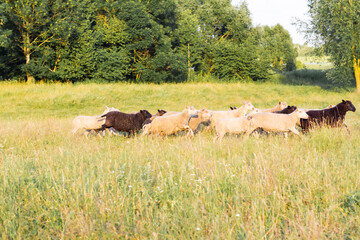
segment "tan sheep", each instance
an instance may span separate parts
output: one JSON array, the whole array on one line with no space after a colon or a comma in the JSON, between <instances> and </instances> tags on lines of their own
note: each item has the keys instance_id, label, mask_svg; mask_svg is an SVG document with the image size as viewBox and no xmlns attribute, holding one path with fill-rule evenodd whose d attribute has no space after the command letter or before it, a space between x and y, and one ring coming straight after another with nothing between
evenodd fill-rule
<instances>
[{"instance_id":1,"label":"tan sheep","mask_svg":"<svg viewBox=\"0 0 360 240\"><path fill-rule=\"evenodd\" d=\"M249 116L247 118L250 122L249 128L246 131L246 135L251 134L255 129L260 128L266 131L279 132L286 132L290 131L296 134L296 135L300 135L298 131L295 127L300 118L307 119L308 115L302 110L296 109L293 113L289 114L264 113L260 113Z\"/></svg>"},{"instance_id":2,"label":"tan sheep","mask_svg":"<svg viewBox=\"0 0 360 240\"><path fill-rule=\"evenodd\" d=\"M111 107L110 108L106 106L105 110L101 115L95 116L78 116L73 119L73 124L72 133L74 134L80 129L86 129L85 134L86 138L89 133L93 130L97 132L99 136L101 136L99 132L100 131L102 126L105 122L105 118L102 119L101 116L109 112L114 111L119 111L118 109Z\"/></svg>"},{"instance_id":3,"label":"tan sheep","mask_svg":"<svg viewBox=\"0 0 360 240\"><path fill-rule=\"evenodd\" d=\"M201 110L199 110L197 114L198 116L199 117L194 117L190 118L188 126L194 131L198 128L201 123L210 121L212 114L209 110L203 109Z\"/></svg>"},{"instance_id":4,"label":"tan sheep","mask_svg":"<svg viewBox=\"0 0 360 240\"><path fill-rule=\"evenodd\" d=\"M276 111L280 111L287 107L289 105L285 102L281 102L281 101L273 108L260 110L263 112L266 112L271 113Z\"/></svg>"},{"instance_id":5,"label":"tan sheep","mask_svg":"<svg viewBox=\"0 0 360 240\"><path fill-rule=\"evenodd\" d=\"M144 125L142 135L150 134L155 135L162 135L160 136L170 135L175 133L179 131L188 130L190 131L191 135L193 135L193 131L189 126L189 120L192 115L196 115L198 111L195 108L187 106L182 112L178 113L168 116L164 116L164 115L156 118L149 124Z\"/></svg>"}]
</instances>

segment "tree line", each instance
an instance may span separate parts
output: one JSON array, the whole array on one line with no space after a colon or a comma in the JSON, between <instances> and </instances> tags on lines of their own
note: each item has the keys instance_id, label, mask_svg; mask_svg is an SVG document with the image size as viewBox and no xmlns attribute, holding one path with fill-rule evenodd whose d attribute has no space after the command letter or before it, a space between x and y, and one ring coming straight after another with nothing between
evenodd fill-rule
<instances>
[{"instance_id":1,"label":"tree line","mask_svg":"<svg viewBox=\"0 0 360 240\"><path fill-rule=\"evenodd\" d=\"M89 81L109 82L118 81L163 83L161 82L181 82L189 80L198 74L214 76L221 79L257 80L266 79L274 71L295 70L296 51L289 34L281 25L271 26L253 26L251 20L249 11L245 2L238 6L232 6L230 0L89 0L0 0L0 80L17 79L29 82L44 81L76 82Z\"/></svg>"}]
</instances>

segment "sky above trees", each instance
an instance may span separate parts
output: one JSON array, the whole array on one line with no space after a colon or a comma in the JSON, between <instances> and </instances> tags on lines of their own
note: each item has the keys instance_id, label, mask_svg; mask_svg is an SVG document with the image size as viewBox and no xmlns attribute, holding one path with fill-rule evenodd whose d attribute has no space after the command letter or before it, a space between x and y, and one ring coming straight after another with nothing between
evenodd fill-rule
<instances>
[{"instance_id":1,"label":"sky above trees","mask_svg":"<svg viewBox=\"0 0 360 240\"><path fill-rule=\"evenodd\" d=\"M306 14L308 10L308 1L306 0L246 0L252 19L253 25L264 25L273 26L279 24L283 26L286 30L288 30L294 43L303 44L305 43L304 35L297 31L297 27L292 24L294 21L295 23L297 18L305 22L308 18ZM232 0L232 4L236 6L245 1L243 0Z\"/></svg>"}]
</instances>

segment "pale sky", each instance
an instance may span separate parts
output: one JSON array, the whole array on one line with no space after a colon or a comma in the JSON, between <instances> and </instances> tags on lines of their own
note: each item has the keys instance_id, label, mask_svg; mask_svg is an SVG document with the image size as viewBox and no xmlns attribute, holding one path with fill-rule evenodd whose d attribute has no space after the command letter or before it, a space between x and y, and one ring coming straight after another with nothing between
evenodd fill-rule
<instances>
[{"instance_id":1,"label":"pale sky","mask_svg":"<svg viewBox=\"0 0 360 240\"><path fill-rule=\"evenodd\" d=\"M301 20L309 19L306 15L308 9L307 5L308 1L306 0L246 0L251 16L252 22L254 26L261 25L273 26L279 23L281 25L289 32L292 39L293 43L304 44L305 40L303 34L297 32L296 26L290 24L295 21L295 17ZM232 0L232 4L235 6L239 4L245 0Z\"/></svg>"}]
</instances>

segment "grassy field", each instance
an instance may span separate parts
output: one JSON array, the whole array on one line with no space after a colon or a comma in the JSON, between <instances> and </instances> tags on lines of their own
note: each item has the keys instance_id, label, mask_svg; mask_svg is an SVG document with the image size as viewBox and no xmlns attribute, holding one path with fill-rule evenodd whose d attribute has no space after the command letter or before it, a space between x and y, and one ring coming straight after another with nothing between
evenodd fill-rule
<instances>
[{"instance_id":1,"label":"grassy field","mask_svg":"<svg viewBox=\"0 0 360 240\"><path fill-rule=\"evenodd\" d=\"M79 134L74 136L70 133L73 118L78 115L97 115L103 111L105 105L115 107L125 112L146 109L153 113L158 109L181 110L187 105L215 110L241 105L243 100L250 100L256 108L272 108L279 100L305 108L320 108L339 103L342 99L351 100L359 110L360 96L352 92L332 92L317 86L299 86L270 83L210 83L147 85L115 84L78 84L26 85L0 82L0 235L2 239L73 239L77 238L106 239L256 239L266 238L307 239L356 239L360 234L360 153L359 149L360 129L360 111L347 113L346 122L351 132L349 136L344 129L320 129L299 137L291 135L286 139L281 135L273 134L258 137L226 136L222 143L213 143L214 133L201 132L192 139L182 136L171 136L163 139L137 136L133 138L91 136L88 140Z\"/></svg>"}]
</instances>

